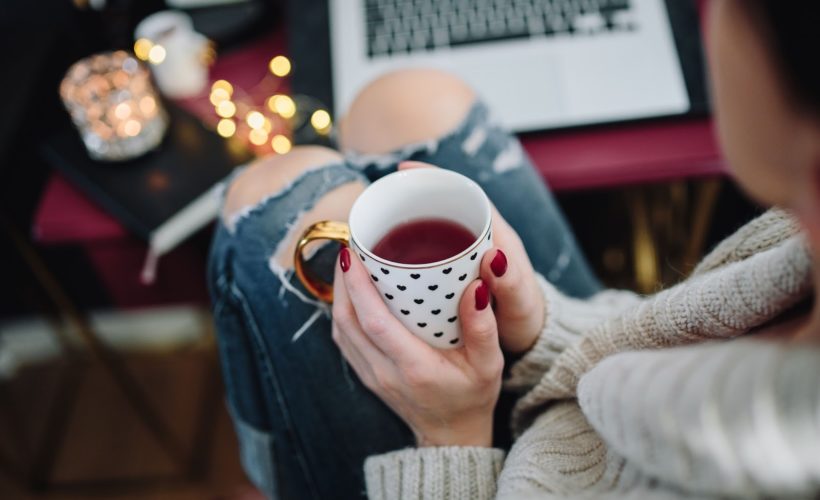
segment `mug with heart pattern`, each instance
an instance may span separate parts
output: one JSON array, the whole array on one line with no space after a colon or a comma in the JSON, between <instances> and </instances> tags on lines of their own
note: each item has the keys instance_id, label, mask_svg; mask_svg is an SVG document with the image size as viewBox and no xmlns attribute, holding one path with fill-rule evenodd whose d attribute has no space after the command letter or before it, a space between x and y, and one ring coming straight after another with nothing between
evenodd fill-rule
<instances>
[{"instance_id":1,"label":"mug with heart pattern","mask_svg":"<svg viewBox=\"0 0 820 500\"><path fill-rule=\"evenodd\" d=\"M461 329L458 314L460 298L468 284L478 278L481 258L492 246L492 212L489 200L478 184L463 175L443 169L422 168L399 171L388 175L371 184L357 199L351 209L348 222L321 221L308 228L298 242L294 258L297 275L307 290L322 300L332 303L332 285L317 279L306 265L303 249L311 241L329 239L348 245L362 262L388 308L410 331L434 347L443 349L458 348L461 344ZM423 264L408 264L388 260L375 254L372 249L394 228L409 221L444 219L458 224L473 234L474 240L466 249L445 259Z\"/></svg>"}]
</instances>

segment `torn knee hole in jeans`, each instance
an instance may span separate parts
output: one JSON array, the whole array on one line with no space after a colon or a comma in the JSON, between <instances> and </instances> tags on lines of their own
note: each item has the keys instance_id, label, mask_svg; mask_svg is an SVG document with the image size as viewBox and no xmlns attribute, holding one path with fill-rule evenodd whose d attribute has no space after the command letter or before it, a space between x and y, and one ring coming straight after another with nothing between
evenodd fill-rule
<instances>
[{"instance_id":1,"label":"torn knee hole in jeans","mask_svg":"<svg viewBox=\"0 0 820 500\"><path fill-rule=\"evenodd\" d=\"M290 270L294 266L293 259L296 245L301 236L308 227L317 222L325 220L342 221L347 221L350 209L353 203L366 186L360 182L350 182L339 186L326 193L311 207L301 211L286 225L286 233L275 249L271 258L272 265ZM310 258L326 243L322 242L312 242L306 246L305 257Z\"/></svg>"},{"instance_id":2,"label":"torn knee hole in jeans","mask_svg":"<svg viewBox=\"0 0 820 500\"><path fill-rule=\"evenodd\" d=\"M358 169L363 170L369 167L373 166L379 170L384 170L395 166L400 162L404 161L418 154L424 154L431 155L436 153L442 140L438 139L431 139L417 143L409 144L393 152L373 154L367 153L362 153L351 150L345 151L345 157L349 164Z\"/></svg>"},{"instance_id":3,"label":"torn knee hole in jeans","mask_svg":"<svg viewBox=\"0 0 820 500\"><path fill-rule=\"evenodd\" d=\"M331 167L335 164L321 164L305 169L297 176L288 182L276 187L272 187L270 193L263 196L253 202L244 204L230 213L223 211L222 215L222 219L225 226L230 233L234 234L239 224L256 210L260 209L278 198L285 196L297 185L308 176L313 174L317 171L324 170L325 181L328 185L331 181L330 173ZM231 188L231 183L250 167L243 167L241 171L237 171L224 186L223 196L227 194ZM225 200L223 200L223 208L225 205Z\"/></svg>"},{"instance_id":4,"label":"torn knee hole in jeans","mask_svg":"<svg viewBox=\"0 0 820 500\"><path fill-rule=\"evenodd\" d=\"M288 299L287 292L302 302L316 306L316 310L308 319L292 336L292 340L296 341L322 314L329 315L329 309L328 305L306 294L291 283L294 273L294 253L297 243L301 236L308 227L316 222L323 220L346 221L352 204L366 186L361 182L348 182L324 194L313 206L298 213L287 223L285 234L268 260L268 267L279 280L280 286L276 299L286 304ZM316 241L305 247L305 259L310 259L330 241Z\"/></svg>"}]
</instances>

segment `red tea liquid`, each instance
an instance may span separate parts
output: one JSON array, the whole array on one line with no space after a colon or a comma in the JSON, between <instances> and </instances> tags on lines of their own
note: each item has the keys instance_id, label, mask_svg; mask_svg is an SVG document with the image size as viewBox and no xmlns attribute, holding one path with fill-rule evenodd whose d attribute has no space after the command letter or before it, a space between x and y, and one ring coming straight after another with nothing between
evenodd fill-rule
<instances>
[{"instance_id":1,"label":"red tea liquid","mask_svg":"<svg viewBox=\"0 0 820 500\"><path fill-rule=\"evenodd\" d=\"M378 256L384 259L403 264L422 264L436 262L456 255L468 248L477 238L474 234L461 225L452 221L443 219L420 219L398 225L389 231L373 248L373 252Z\"/></svg>"}]
</instances>

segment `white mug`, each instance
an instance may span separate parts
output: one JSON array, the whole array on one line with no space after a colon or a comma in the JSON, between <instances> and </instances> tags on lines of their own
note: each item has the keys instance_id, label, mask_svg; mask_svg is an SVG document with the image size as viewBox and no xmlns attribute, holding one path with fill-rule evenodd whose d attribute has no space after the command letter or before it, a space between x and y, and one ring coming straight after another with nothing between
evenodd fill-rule
<instances>
[{"instance_id":1,"label":"white mug","mask_svg":"<svg viewBox=\"0 0 820 500\"><path fill-rule=\"evenodd\" d=\"M400 171L386 176L371 184L356 200L350 212L348 223L328 221L319 222L307 229L297 245L294 261L297 275L308 290L323 301L332 302L332 285L317 280L307 267L303 253L304 246L313 240L332 239L349 246L365 266L388 309L413 333L435 347L443 349L457 348L462 344L460 322L458 316L459 302L466 287L478 277L481 258L492 246L492 214L490 202L478 184L463 175L443 169L421 168ZM386 260L371 251L386 234L400 224L421 219L445 219L459 224L475 235L475 239L467 248L456 255L440 261L422 264L407 264Z\"/></svg>"}]
</instances>

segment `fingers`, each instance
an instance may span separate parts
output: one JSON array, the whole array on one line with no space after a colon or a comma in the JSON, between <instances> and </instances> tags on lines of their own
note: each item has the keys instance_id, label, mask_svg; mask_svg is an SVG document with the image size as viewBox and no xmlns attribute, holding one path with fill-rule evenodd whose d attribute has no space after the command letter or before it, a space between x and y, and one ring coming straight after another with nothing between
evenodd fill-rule
<instances>
[{"instance_id":1,"label":"fingers","mask_svg":"<svg viewBox=\"0 0 820 500\"><path fill-rule=\"evenodd\" d=\"M439 168L434 165L428 163L416 161L403 161L398 164L398 170L408 170L416 168Z\"/></svg>"},{"instance_id":2,"label":"fingers","mask_svg":"<svg viewBox=\"0 0 820 500\"><path fill-rule=\"evenodd\" d=\"M373 344L363 333L352 304L349 298L343 281L341 267L336 265L334 281L334 292L332 338L356 373L365 385L371 389L377 383L376 371L382 376L393 371L390 360L380 351Z\"/></svg>"},{"instance_id":3,"label":"fingers","mask_svg":"<svg viewBox=\"0 0 820 500\"><path fill-rule=\"evenodd\" d=\"M493 296L500 302L511 306L525 298L521 289L522 279L520 266L516 266L514 262L511 262L506 253L501 248L495 247L485 253L482 259L479 273L482 279L486 281Z\"/></svg>"},{"instance_id":4,"label":"fingers","mask_svg":"<svg viewBox=\"0 0 820 500\"><path fill-rule=\"evenodd\" d=\"M342 280L345 285L347 295L360 325L361 331L375 347L394 362L398 364L412 362L430 354L431 348L420 339L407 330L390 312L384 303L378 291L372 283L366 270L356 254L343 249L348 255L349 261L348 270L342 274Z\"/></svg>"},{"instance_id":5,"label":"fingers","mask_svg":"<svg viewBox=\"0 0 820 500\"><path fill-rule=\"evenodd\" d=\"M462 335L468 359L475 370L490 378L495 377L500 371L503 361L499 344L496 321L490 303L490 292L485 282L481 280L476 280L467 287L460 301L459 312L462 328Z\"/></svg>"},{"instance_id":6,"label":"fingers","mask_svg":"<svg viewBox=\"0 0 820 500\"><path fill-rule=\"evenodd\" d=\"M514 249L510 253L495 246L482 257L480 272L481 279L485 281L495 301L495 313L502 328L504 348L516 353L529 347L543 326L544 310L543 297L532 275L533 271L529 262Z\"/></svg>"}]
</instances>

